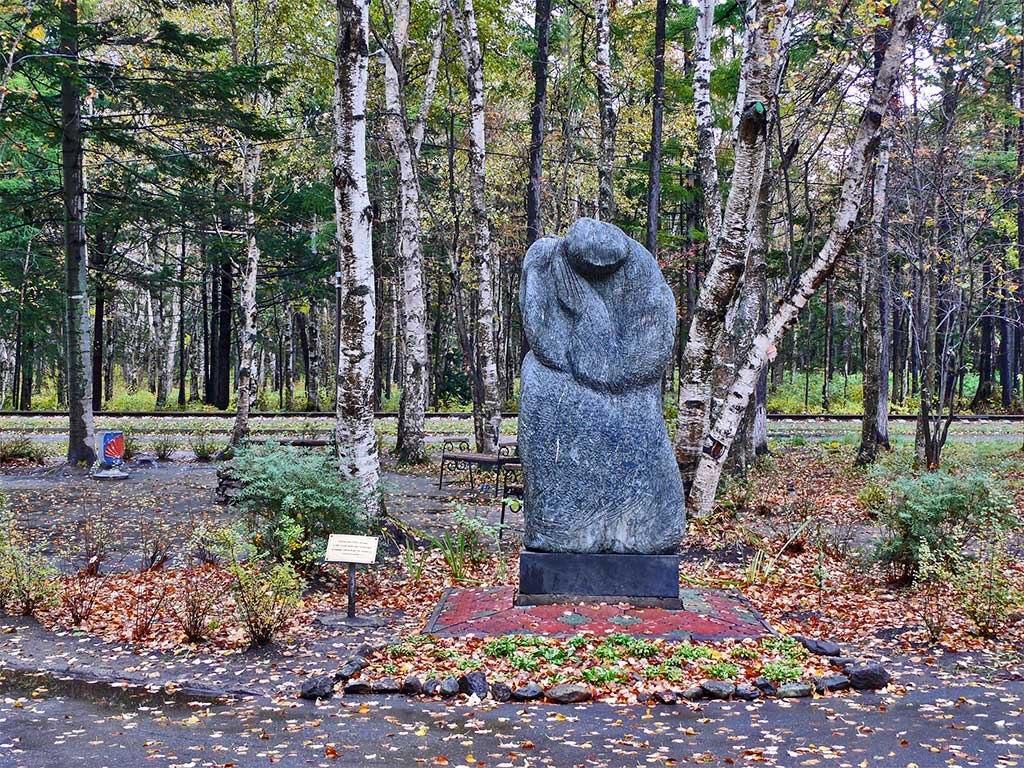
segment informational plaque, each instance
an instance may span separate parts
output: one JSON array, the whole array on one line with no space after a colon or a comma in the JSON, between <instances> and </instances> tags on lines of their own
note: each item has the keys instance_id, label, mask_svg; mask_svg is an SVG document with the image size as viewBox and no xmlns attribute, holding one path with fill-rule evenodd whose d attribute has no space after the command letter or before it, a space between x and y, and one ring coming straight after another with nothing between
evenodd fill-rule
<instances>
[{"instance_id":1,"label":"informational plaque","mask_svg":"<svg viewBox=\"0 0 1024 768\"><path fill-rule=\"evenodd\" d=\"M325 561L330 562L354 564L370 564L375 561L378 547L378 537L336 534L330 534L325 555Z\"/></svg>"}]
</instances>

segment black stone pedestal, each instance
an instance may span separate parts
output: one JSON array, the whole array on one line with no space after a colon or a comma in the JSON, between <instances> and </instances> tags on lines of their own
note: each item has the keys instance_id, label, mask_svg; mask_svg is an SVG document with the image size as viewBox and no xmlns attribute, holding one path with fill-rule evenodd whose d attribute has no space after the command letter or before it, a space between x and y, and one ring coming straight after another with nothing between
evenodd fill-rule
<instances>
[{"instance_id":1,"label":"black stone pedestal","mask_svg":"<svg viewBox=\"0 0 1024 768\"><path fill-rule=\"evenodd\" d=\"M558 553L523 551L520 556L520 584L515 603L521 606L578 602L630 603L634 605L675 609L681 608L679 580L679 555L620 554L612 553Z\"/></svg>"}]
</instances>

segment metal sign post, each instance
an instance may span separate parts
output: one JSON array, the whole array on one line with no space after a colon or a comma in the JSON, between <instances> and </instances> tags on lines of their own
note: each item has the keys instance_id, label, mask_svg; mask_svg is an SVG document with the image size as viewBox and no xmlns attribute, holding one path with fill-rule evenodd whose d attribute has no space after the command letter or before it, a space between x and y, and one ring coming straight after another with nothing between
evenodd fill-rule
<instances>
[{"instance_id":1,"label":"metal sign post","mask_svg":"<svg viewBox=\"0 0 1024 768\"><path fill-rule=\"evenodd\" d=\"M356 586L355 577L357 564L372 564L376 559L378 544L378 537L330 534L325 555L325 562L331 562L344 563L348 565L348 581L347 585L348 597L347 617L351 620L356 618L355 604L356 594Z\"/></svg>"},{"instance_id":2,"label":"metal sign post","mask_svg":"<svg viewBox=\"0 0 1024 768\"><path fill-rule=\"evenodd\" d=\"M348 568L348 601L347 614L348 618L354 618L356 614L355 609L355 597L356 593L355 582L355 576L356 568L355 563L349 563Z\"/></svg>"}]
</instances>

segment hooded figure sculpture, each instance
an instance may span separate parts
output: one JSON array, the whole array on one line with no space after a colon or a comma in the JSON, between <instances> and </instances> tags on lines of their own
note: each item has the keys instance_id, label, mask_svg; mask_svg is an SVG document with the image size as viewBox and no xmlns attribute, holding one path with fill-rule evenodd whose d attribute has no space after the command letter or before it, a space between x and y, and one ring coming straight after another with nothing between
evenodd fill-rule
<instances>
[{"instance_id":1,"label":"hooded figure sculpture","mask_svg":"<svg viewBox=\"0 0 1024 768\"><path fill-rule=\"evenodd\" d=\"M674 298L651 254L615 226L584 217L572 225L564 238L544 238L534 243L526 254L520 289L521 312L530 349L523 362L518 440L524 471L525 548L538 552L659 554L676 553L684 531L684 507L681 480L663 419L660 380L671 360L676 319Z\"/></svg>"}]
</instances>

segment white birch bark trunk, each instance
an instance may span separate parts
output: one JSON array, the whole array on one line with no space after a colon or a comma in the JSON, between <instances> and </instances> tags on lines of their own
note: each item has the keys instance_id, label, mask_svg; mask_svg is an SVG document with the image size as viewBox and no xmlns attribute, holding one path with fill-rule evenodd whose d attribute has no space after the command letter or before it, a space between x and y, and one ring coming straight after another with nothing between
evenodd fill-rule
<instances>
[{"instance_id":1,"label":"white birch bark trunk","mask_svg":"<svg viewBox=\"0 0 1024 768\"><path fill-rule=\"evenodd\" d=\"M809 267L804 271L792 293L780 304L762 332L753 340L750 351L728 392L721 414L710 429L701 451L693 485L688 496L688 508L699 513L708 513L713 504L723 465L761 371L774 355L784 333L794 322L815 291L831 272L847 244L857 219L865 184L865 170L876 149L876 143L882 120L889 102L907 41L919 14L917 0L899 0L895 9L890 38L871 90L870 98L863 112L845 164L839 205L827 239Z\"/></svg>"},{"instance_id":2,"label":"white birch bark trunk","mask_svg":"<svg viewBox=\"0 0 1024 768\"><path fill-rule=\"evenodd\" d=\"M334 96L333 176L338 267L340 278L339 294L340 330L337 341L336 402L335 437L341 472L358 483L365 496L368 510L374 510L380 471L373 411L374 342L376 322L372 240L372 211L368 190L366 167L366 107L368 78L369 0L336 0L337 21Z\"/></svg>"},{"instance_id":3,"label":"white birch bark trunk","mask_svg":"<svg viewBox=\"0 0 1024 768\"><path fill-rule=\"evenodd\" d=\"M600 122L600 142L598 166L598 218L603 221L612 221L615 212L614 197L614 169L616 138L617 110L612 78L609 6L609 0L595 0L594 6L596 29L595 75L598 95Z\"/></svg>"},{"instance_id":4,"label":"white birch bark trunk","mask_svg":"<svg viewBox=\"0 0 1024 768\"><path fill-rule=\"evenodd\" d=\"M307 410L315 412L320 411L322 407L320 392L320 380L322 367L321 360L322 339L321 332L322 319L319 303L311 297L309 305L309 318L307 324L307 337L309 360L309 367L306 384Z\"/></svg>"},{"instance_id":5,"label":"white birch bark trunk","mask_svg":"<svg viewBox=\"0 0 1024 768\"><path fill-rule=\"evenodd\" d=\"M415 139L409 135L402 94L402 87L411 0L399 0L394 16L390 41L385 56L385 98L388 132L398 165L399 181L398 235L397 240L401 287L403 298L401 305L405 355L401 383L402 387L398 431L395 451L401 463L423 463L426 459L424 435L428 357L420 223L420 191L414 153ZM424 104L423 109L429 109L429 104Z\"/></svg>"},{"instance_id":6,"label":"white birch bark trunk","mask_svg":"<svg viewBox=\"0 0 1024 768\"><path fill-rule=\"evenodd\" d=\"M320 307L315 295L311 295L309 301L308 321L306 326L309 362L306 385L306 410L315 412L321 410L320 382L322 353L321 333L322 321ZM315 217L310 228L310 246L314 263L318 262L318 252L317 237L319 230L319 223Z\"/></svg>"},{"instance_id":7,"label":"white birch bark trunk","mask_svg":"<svg viewBox=\"0 0 1024 768\"><path fill-rule=\"evenodd\" d=\"M708 242L712 244L717 241L722 223L722 216L716 156L716 144L710 87L711 63L711 48L716 0L698 0L693 83L694 91L694 108L696 124L699 178L701 183Z\"/></svg>"},{"instance_id":8,"label":"white birch bark trunk","mask_svg":"<svg viewBox=\"0 0 1024 768\"><path fill-rule=\"evenodd\" d=\"M245 220L246 260L241 272L242 281L239 293L241 320L238 339L239 361L237 376L237 411L231 435L231 445L237 445L248 435L250 410L256 393L255 355L257 312L256 294L259 263L261 255L256 236L255 201L255 190L261 163L260 146L244 137L241 141L242 165L242 190L246 205Z\"/></svg>"},{"instance_id":9,"label":"white birch bark trunk","mask_svg":"<svg viewBox=\"0 0 1024 768\"><path fill-rule=\"evenodd\" d=\"M284 401L285 409L291 412L294 408L295 380L295 320L296 310L289 302L285 308L285 316L282 331L284 335L283 342L284 359L282 369L284 392Z\"/></svg>"},{"instance_id":10,"label":"white birch bark trunk","mask_svg":"<svg viewBox=\"0 0 1024 768\"><path fill-rule=\"evenodd\" d=\"M772 18L765 8L753 0L747 14L756 21L757 27L751 30L749 49L744 52L744 78L748 84L748 102L738 126L734 168L721 230L716 241L709 242L711 262L697 301L684 350L684 363L680 381L676 442L676 451L685 489L692 487L711 413L716 346L724 331L726 313L734 296L745 266L752 210L764 171L767 143L766 135L768 108L765 102L770 67L767 39ZM778 46L773 46L772 55L778 57L784 53Z\"/></svg>"},{"instance_id":11,"label":"white birch bark trunk","mask_svg":"<svg viewBox=\"0 0 1024 768\"><path fill-rule=\"evenodd\" d=\"M169 301L169 313L161 305L161 310L166 314L162 325L165 332L160 340L160 364L157 401L157 406L161 407L165 406L174 385L176 357L181 319L178 301L172 294Z\"/></svg>"},{"instance_id":12,"label":"white birch bark trunk","mask_svg":"<svg viewBox=\"0 0 1024 768\"><path fill-rule=\"evenodd\" d=\"M479 405L481 428L477 430L478 450L489 453L496 452L501 423L499 387L495 348L495 306L493 286L494 269L492 259L486 196L486 168L485 119L483 63L474 9L473 0L463 0L463 8L453 7L452 14L466 71L470 108L469 155L471 209L473 221L473 247L477 278L478 304L476 322L476 357L481 380L482 401Z\"/></svg>"}]
</instances>

